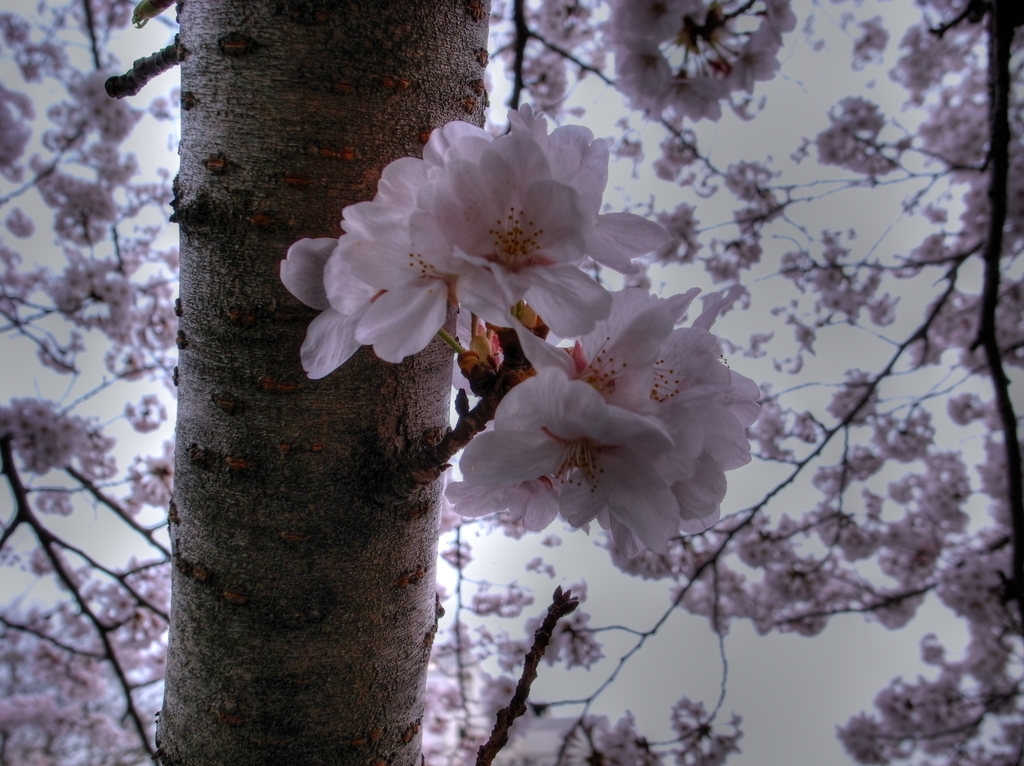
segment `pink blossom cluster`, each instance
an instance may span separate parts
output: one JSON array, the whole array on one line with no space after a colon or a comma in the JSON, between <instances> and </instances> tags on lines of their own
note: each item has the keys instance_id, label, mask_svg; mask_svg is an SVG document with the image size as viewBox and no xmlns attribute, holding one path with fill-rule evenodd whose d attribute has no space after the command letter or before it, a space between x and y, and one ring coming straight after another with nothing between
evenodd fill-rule
<instances>
[{"instance_id":1,"label":"pink blossom cluster","mask_svg":"<svg viewBox=\"0 0 1024 766\"><path fill-rule=\"evenodd\" d=\"M55 403L41 399L13 398L7 406L0 405L0 438L9 438L25 469L38 475L76 464L86 474L95 478L108 478L114 471L113 458L108 454L114 443L110 437L103 435L96 425L83 418L62 412Z\"/></svg>"},{"instance_id":2,"label":"pink blossom cluster","mask_svg":"<svg viewBox=\"0 0 1024 766\"><path fill-rule=\"evenodd\" d=\"M56 644L9 631L4 634L4 651L0 660L0 673L3 679L0 689L0 729L3 739L3 756L6 762L35 766L59 763L74 766L109 763L111 754L129 752L141 758L136 735L122 720L123 704L116 681L95 654L85 651L80 662L74 663Z\"/></svg>"},{"instance_id":3,"label":"pink blossom cluster","mask_svg":"<svg viewBox=\"0 0 1024 766\"><path fill-rule=\"evenodd\" d=\"M713 295L692 327L676 329L698 290L663 300L636 288L610 294L579 268L584 257L623 272L635 271L631 261L665 242L661 227L631 213L599 214L607 177L608 147L582 126L565 126L548 133L546 121L528 107L510 113L511 132L497 139L466 123L452 123L434 132L421 159L403 158L385 168L375 200L345 208L341 239L302 240L291 247L280 271L284 284L307 305L324 310L309 327L301 358L311 377L325 376L366 343L384 360L396 362L423 349L445 324L450 303L473 315L472 348L483 341L485 357L503 353L480 322L499 327L515 326L523 351L538 375L517 385L498 406L492 428L474 439L459 462L465 481L448 485L448 497L464 517L507 509L531 531L544 528L559 516L578 529L596 520L630 556L645 547L664 550L667 540L682 531L699 532L717 520L727 484L723 473L750 460L743 429L757 418L758 386L721 364L710 326L726 302ZM512 315L535 326L541 321L559 336L580 338L570 350L547 344Z\"/></svg>"},{"instance_id":4,"label":"pink blossom cluster","mask_svg":"<svg viewBox=\"0 0 1024 766\"><path fill-rule=\"evenodd\" d=\"M585 256L622 272L635 270L631 259L651 251L666 239L660 226L628 213L600 214L601 200L607 182L608 146L581 126L564 126L548 133L546 120L527 107L510 113L512 132L497 139L469 123L453 122L434 132L424 149L424 159L402 158L385 167L375 199L345 208L342 224L345 234L339 239L305 239L293 245L281 267L281 278L290 291L308 305L323 311L310 327L302 351L303 365L311 377L323 377L345 362L362 345L372 345L377 356L393 363L422 350L445 324L448 304L456 305L495 325L509 326L510 308L525 300L556 334L567 337L590 331L611 310L609 294L579 268Z\"/></svg>"},{"instance_id":5,"label":"pink blossom cluster","mask_svg":"<svg viewBox=\"0 0 1024 766\"><path fill-rule=\"evenodd\" d=\"M31 100L23 94L16 93L0 86L0 173L12 180L20 180L22 173L15 163L20 159L31 136L31 130L26 122L34 117L34 111Z\"/></svg>"},{"instance_id":6,"label":"pink blossom cluster","mask_svg":"<svg viewBox=\"0 0 1024 766\"><path fill-rule=\"evenodd\" d=\"M896 160L884 151L888 147L878 139L886 121L877 104L859 96L850 96L841 100L830 115L831 126L817 135L815 140L819 163L827 165L837 165L870 177L882 176L894 170L897 166Z\"/></svg>"},{"instance_id":7,"label":"pink blossom cluster","mask_svg":"<svg viewBox=\"0 0 1024 766\"><path fill-rule=\"evenodd\" d=\"M728 369L718 358L716 340L708 331L726 301L714 294L690 328L675 328L698 291L662 300L634 287L612 294L612 314L566 350L546 343L524 329L518 333L525 352L539 374L515 387L499 405L492 428L473 439L459 463L465 481L449 484L446 494L461 515L473 517L506 508L529 529L541 530L559 516L578 529L596 521L611 533L618 548L630 556L645 548L664 552L668 540L682 532L701 532L718 519L726 488L725 472L749 462L749 446L743 429L757 419L759 390L752 381Z\"/></svg>"},{"instance_id":8,"label":"pink blossom cluster","mask_svg":"<svg viewBox=\"0 0 1024 766\"><path fill-rule=\"evenodd\" d=\"M778 54L782 46L782 35L794 29L797 22L788 0L762 0L755 11L752 3L706 3L699 0L647 0L638 3L631 0L616 0L612 5L612 16L608 24L608 34L616 61L617 87L629 97L632 107L659 116L666 112L678 118L718 120L721 116L721 103L735 91L753 92L754 82L770 80L778 69Z\"/></svg>"},{"instance_id":9,"label":"pink blossom cluster","mask_svg":"<svg viewBox=\"0 0 1024 766\"><path fill-rule=\"evenodd\" d=\"M138 456L128 470L127 476L131 493L125 499L127 510L137 512L144 505L160 508L167 507L170 502L174 475L174 447L172 441L165 441L161 455Z\"/></svg>"}]
</instances>

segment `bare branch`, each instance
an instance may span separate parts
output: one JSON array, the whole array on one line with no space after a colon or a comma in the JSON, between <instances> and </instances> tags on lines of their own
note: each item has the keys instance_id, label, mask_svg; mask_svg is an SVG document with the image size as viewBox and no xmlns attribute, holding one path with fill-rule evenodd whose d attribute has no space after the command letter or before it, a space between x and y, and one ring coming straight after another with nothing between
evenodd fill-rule
<instances>
[{"instance_id":1,"label":"bare branch","mask_svg":"<svg viewBox=\"0 0 1024 766\"><path fill-rule=\"evenodd\" d=\"M496 723L489 739L478 751L476 766L490 766L498 752L508 743L509 731L515 719L523 715L527 709L526 703L532 683L536 679L538 666L545 652L558 620L574 611L578 605L578 599L571 596L571 590L563 592L559 585L554 592L552 602L542 623L535 633L533 644L524 661L523 673L518 683L513 697L508 706L498 711Z\"/></svg>"},{"instance_id":2,"label":"bare branch","mask_svg":"<svg viewBox=\"0 0 1024 766\"><path fill-rule=\"evenodd\" d=\"M89 478L71 466L66 466L64 471L83 486L83 488L99 502L111 510L123 521L165 554L169 554L171 550L155 537L154 530L139 524L127 511L124 507L101 491Z\"/></svg>"},{"instance_id":3,"label":"bare branch","mask_svg":"<svg viewBox=\"0 0 1024 766\"><path fill-rule=\"evenodd\" d=\"M525 49L531 34L525 19L525 0L514 0L513 11L513 21L515 29L514 48L514 61L512 69L513 79L512 89L508 104L510 109L518 109L524 85L523 69L525 61Z\"/></svg>"},{"instance_id":4,"label":"bare branch","mask_svg":"<svg viewBox=\"0 0 1024 766\"><path fill-rule=\"evenodd\" d=\"M1011 81L1010 66L1012 40L1014 35L1013 4L1005 0L993 0L990 22L989 64L990 106L990 157L991 177L989 192L990 210L988 234L983 256L985 265L979 333L974 346L983 346L989 368L1002 429L1007 468L1008 501L1013 533L1013 561L1012 582L1013 594L1019 610L1020 629L1024 634L1024 488L1022 484L1021 457L1016 416L1009 390L1009 379L1004 369L997 334L997 314L1004 229L1008 209L1007 190L1010 163L1009 154L1010 138L1009 109Z\"/></svg>"},{"instance_id":5,"label":"bare branch","mask_svg":"<svg viewBox=\"0 0 1024 766\"><path fill-rule=\"evenodd\" d=\"M99 52L99 47L95 27L95 23L91 5L91 0L82 0L83 4L87 30L89 38L94 67L97 70L102 69L102 65Z\"/></svg>"}]
</instances>

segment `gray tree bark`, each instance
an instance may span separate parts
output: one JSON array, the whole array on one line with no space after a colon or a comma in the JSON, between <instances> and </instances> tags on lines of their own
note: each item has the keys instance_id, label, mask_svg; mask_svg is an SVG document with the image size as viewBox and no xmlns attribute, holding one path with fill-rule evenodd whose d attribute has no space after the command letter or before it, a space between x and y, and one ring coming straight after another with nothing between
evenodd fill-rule
<instances>
[{"instance_id":1,"label":"gray tree bark","mask_svg":"<svg viewBox=\"0 0 1024 766\"><path fill-rule=\"evenodd\" d=\"M448 422L451 354L440 342L400 366L381 363L365 347L343 368L319 382L306 379L298 360L305 329L315 314L289 295L278 278L278 265L290 243L304 237L338 236L341 207L373 196L381 169L396 157L419 154L430 130L456 118L482 123L488 6L478 0L187 0L179 5L183 52L181 165L174 206L181 237L179 390L175 490L168 518L175 563L165 699L158 727L158 759L167 766L360 764L418 766L425 671L436 623L434 587L439 486L403 489L402 464L425 442L437 437Z\"/></svg>"}]
</instances>

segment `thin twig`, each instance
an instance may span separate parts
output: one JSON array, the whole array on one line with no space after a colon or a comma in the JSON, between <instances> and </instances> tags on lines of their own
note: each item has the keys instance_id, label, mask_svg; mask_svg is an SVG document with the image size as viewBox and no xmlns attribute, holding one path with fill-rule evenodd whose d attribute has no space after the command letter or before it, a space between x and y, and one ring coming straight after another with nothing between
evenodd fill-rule
<instances>
[{"instance_id":1,"label":"thin twig","mask_svg":"<svg viewBox=\"0 0 1024 766\"><path fill-rule=\"evenodd\" d=\"M516 718L522 716L527 710L526 704L532 683L536 679L538 666L547 648L558 620L572 613L577 607L579 603L577 598L572 597L571 590L563 591L559 585L554 592L552 602L542 623L535 633L533 645L525 657L523 672L509 705L498 712L496 722L489 739L478 751L476 766L490 766L498 752L508 743L509 731Z\"/></svg>"},{"instance_id":2,"label":"thin twig","mask_svg":"<svg viewBox=\"0 0 1024 766\"><path fill-rule=\"evenodd\" d=\"M469 410L466 392L460 389L455 401L455 408L459 418L454 429L449 430L436 444L429 445L416 452L405 466L395 474L395 492L400 495L435 481L448 467L448 460L469 443L493 419L498 406L504 397L512 388L535 374L535 370L524 355L514 329L494 327L493 331L498 335L504 357L502 364L495 372L481 365L481 369L488 374L487 378L472 383L475 394L481 397L476 406Z\"/></svg>"},{"instance_id":3,"label":"thin twig","mask_svg":"<svg viewBox=\"0 0 1024 766\"><path fill-rule=\"evenodd\" d=\"M91 0L83 0L84 11L87 30L90 41L91 51L95 70L102 69L94 18L91 6Z\"/></svg>"},{"instance_id":4,"label":"thin twig","mask_svg":"<svg viewBox=\"0 0 1024 766\"><path fill-rule=\"evenodd\" d=\"M970 0L964 8L957 16L937 27L928 29L931 33L940 39L951 29L957 26L966 19L973 23L980 22L989 7L984 0Z\"/></svg>"},{"instance_id":5,"label":"thin twig","mask_svg":"<svg viewBox=\"0 0 1024 766\"><path fill-rule=\"evenodd\" d=\"M140 524L130 515L124 507L101 491L89 478L71 466L64 467L66 473L82 485L85 490L97 501L111 510L125 523L135 531L146 538L151 544L165 554L170 554L169 548L161 541L156 538L155 531Z\"/></svg>"},{"instance_id":6,"label":"thin twig","mask_svg":"<svg viewBox=\"0 0 1024 766\"><path fill-rule=\"evenodd\" d=\"M510 109L518 109L524 85L524 79L523 72L525 60L525 49L530 36L530 31L525 20L525 0L514 0L513 9L513 21L515 30L514 47L514 61L512 69L513 79L513 85L508 104Z\"/></svg>"},{"instance_id":7,"label":"thin twig","mask_svg":"<svg viewBox=\"0 0 1024 766\"><path fill-rule=\"evenodd\" d=\"M462 523L455 528L455 538L457 581L455 592L456 596L456 606L454 628L456 668L459 694L463 717L463 730L468 730L470 722L470 716L468 694L466 685L468 677L464 657L464 648L462 642L462 614L464 609L463 594L463 588L465 581L461 548L461 535Z\"/></svg>"}]
</instances>

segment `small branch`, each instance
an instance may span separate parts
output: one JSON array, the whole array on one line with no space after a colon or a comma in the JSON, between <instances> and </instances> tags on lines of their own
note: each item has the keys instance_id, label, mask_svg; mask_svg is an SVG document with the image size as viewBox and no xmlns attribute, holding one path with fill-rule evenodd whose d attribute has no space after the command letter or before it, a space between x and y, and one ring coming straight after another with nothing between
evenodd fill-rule
<instances>
[{"instance_id":1,"label":"small branch","mask_svg":"<svg viewBox=\"0 0 1024 766\"><path fill-rule=\"evenodd\" d=\"M83 0L84 12L87 30L90 41L92 56L95 70L102 69L94 18L91 6L91 0Z\"/></svg>"},{"instance_id":2,"label":"small branch","mask_svg":"<svg viewBox=\"0 0 1024 766\"><path fill-rule=\"evenodd\" d=\"M1002 429L1007 468L1007 497L1013 537L1013 595L1018 606L1021 633L1024 633L1024 488L1022 484L1021 457L1016 417L1009 389L1009 380L1002 363L1002 352L998 343L997 320L1004 230L1008 207L1007 190L1010 163L1009 148L1011 137L1009 118L1011 77L1010 70L1011 46L1014 34L1013 3L1003 0L993 0L989 36L990 158L991 178L989 191L990 217L987 238L983 255L985 267L978 337L973 347L983 346L990 373Z\"/></svg>"},{"instance_id":3,"label":"small branch","mask_svg":"<svg viewBox=\"0 0 1024 766\"><path fill-rule=\"evenodd\" d=\"M928 31L940 39L951 29L957 26L966 19L973 23L977 23L981 21L985 14L989 9L989 5L983 0L970 0L963 10L955 17L935 28L930 28Z\"/></svg>"},{"instance_id":4,"label":"small branch","mask_svg":"<svg viewBox=\"0 0 1024 766\"><path fill-rule=\"evenodd\" d=\"M492 327L498 336L505 359L496 371L483 363L469 373L474 394L481 397L475 407L469 410L468 397L463 389L457 395L455 405L459 418L454 429L450 430L438 442L415 453L404 469L397 474L395 489L400 495L438 479L448 466L448 460L469 443L475 435L483 431L494 416L498 406L506 394L516 385L534 375L535 371L523 353L514 329Z\"/></svg>"},{"instance_id":5,"label":"small branch","mask_svg":"<svg viewBox=\"0 0 1024 766\"><path fill-rule=\"evenodd\" d=\"M515 719L523 715L527 709L526 703L532 683L536 679L538 666L546 650L558 620L572 613L578 606L578 599L571 596L571 591L563 591L559 585L554 592L552 602L541 625L535 633L533 644L524 661L523 673L518 683L513 697L508 706L498 711L496 723L489 739L478 751L476 766L490 766L498 752L508 743L509 731Z\"/></svg>"},{"instance_id":6,"label":"small branch","mask_svg":"<svg viewBox=\"0 0 1024 766\"><path fill-rule=\"evenodd\" d=\"M37 629L14 622L0 614L0 625L10 630L18 631L34 637L70 654L86 657L91 659L106 660L106 655L100 652L95 652L84 650L62 642Z\"/></svg>"},{"instance_id":7,"label":"small branch","mask_svg":"<svg viewBox=\"0 0 1024 766\"><path fill-rule=\"evenodd\" d=\"M530 31L529 36L536 40L553 52L558 54L578 67L582 72L586 72L594 74L606 84L614 87L616 83L601 70L591 65L587 64L564 48L551 42L536 32Z\"/></svg>"},{"instance_id":8,"label":"small branch","mask_svg":"<svg viewBox=\"0 0 1024 766\"><path fill-rule=\"evenodd\" d=\"M513 19L515 31L514 46L513 85L508 104L510 109L518 109L524 85L523 71L525 59L525 49L531 34L525 19L525 0L514 0L513 11Z\"/></svg>"},{"instance_id":9,"label":"small branch","mask_svg":"<svg viewBox=\"0 0 1024 766\"><path fill-rule=\"evenodd\" d=\"M154 531L138 523L121 505L101 491L89 478L71 466L65 466L65 472L81 485L94 499L111 510L125 523L138 533L146 538L152 545L166 555L171 551L155 536Z\"/></svg>"},{"instance_id":10,"label":"small branch","mask_svg":"<svg viewBox=\"0 0 1024 766\"><path fill-rule=\"evenodd\" d=\"M184 57L177 34L173 43L160 51L144 58L137 59L130 70L123 75L116 75L106 79L105 88L108 95L113 98L122 98L136 95L152 79L180 63Z\"/></svg>"},{"instance_id":11,"label":"small branch","mask_svg":"<svg viewBox=\"0 0 1024 766\"><path fill-rule=\"evenodd\" d=\"M0 471L7 479L14 498L15 508L15 513L8 525L0 534L0 550L4 547L19 525L28 520L28 493L15 466L13 450L11 445L13 437L5 434L0 440Z\"/></svg>"},{"instance_id":12,"label":"small branch","mask_svg":"<svg viewBox=\"0 0 1024 766\"><path fill-rule=\"evenodd\" d=\"M117 656L113 643L109 634L114 628L106 626L90 606L78 588L73 575L55 549L60 542L39 524L33 524L34 529L58 579L62 582L81 612L94 628L103 646L106 657L125 695L126 715L131 721L146 751L152 755L153 749L147 735L144 721L135 706L131 693L134 687Z\"/></svg>"}]
</instances>

